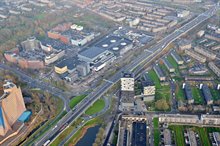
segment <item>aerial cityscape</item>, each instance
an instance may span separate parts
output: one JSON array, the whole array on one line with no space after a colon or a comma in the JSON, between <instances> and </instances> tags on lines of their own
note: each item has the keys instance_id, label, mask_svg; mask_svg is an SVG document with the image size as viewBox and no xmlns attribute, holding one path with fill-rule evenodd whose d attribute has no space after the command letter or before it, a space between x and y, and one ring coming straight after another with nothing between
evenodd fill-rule
<instances>
[{"instance_id":1,"label":"aerial cityscape","mask_svg":"<svg viewBox=\"0 0 220 146\"><path fill-rule=\"evenodd\" d=\"M0 0L0 146L220 146L220 2L216 0Z\"/></svg>"}]
</instances>

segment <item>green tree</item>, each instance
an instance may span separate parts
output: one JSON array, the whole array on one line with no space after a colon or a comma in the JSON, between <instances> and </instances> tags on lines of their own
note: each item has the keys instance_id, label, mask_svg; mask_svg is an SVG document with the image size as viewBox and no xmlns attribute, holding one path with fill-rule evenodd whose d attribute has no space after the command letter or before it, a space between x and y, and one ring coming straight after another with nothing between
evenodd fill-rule
<instances>
[{"instance_id":1,"label":"green tree","mask_svg":"<svg viewBox=\"0 0 220 146\"><path fill-rule=\"evenodd\" d=\"M166 100L164 99L160 99L162 100L158 100L155 104L156 108L159 110L163 110L164 111L169 109L169 106Z\"/></svg>"}]
</instances>

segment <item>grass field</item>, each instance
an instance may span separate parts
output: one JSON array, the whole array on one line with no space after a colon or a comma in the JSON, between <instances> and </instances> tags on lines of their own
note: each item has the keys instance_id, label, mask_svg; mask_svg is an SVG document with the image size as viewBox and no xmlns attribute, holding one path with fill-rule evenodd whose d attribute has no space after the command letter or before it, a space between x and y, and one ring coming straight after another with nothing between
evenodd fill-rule
<instances>
[{"instance_id":1,"label":"grass field","mask_svg":"<svg viewBox=\"0 0 220 146\"><path fill-rule=\"evenodd\" d=\"M151 81L152 79L154 83L156 88L161 88L161 86L160 81L155 71L154 70L150 70L148 73L148 74L151 79Z\"/></svg>"},{"instance_id":2,"label":"grass field","mask_svg":"<svg viewBox=\"0 0 220 146\"><path fill-rule=\"evenodd\" d=\"M171 101L170 100L170 95L171 97L170 92L170 86L168 85L163 85L165 86L161 86L161 88L157 89L156 92L156 100L165 99L166 99L167 102Z\"/></svg>"},{"instance_id":3,"label":"grass field","mask_svg":"<svg viewBox=\"0 0 220 146\"><path fill-rule=\"evenodd\" d=\"M182 88L181 84L177 84L175 93L176 95L177 100L180 101L184 101L185 99L184 90Z\"/></svg>"},{"instance_id":4,"label":"grass field","mask_svg":"<svg viewBox=\"0 0 220 146\"><path fill-rule=\"evenodd\" d=\"M98 100L90 107L86 110L85 114L90 115L100 112L105 106L105 102L104 99L100 99Z\"/></svg>"},{"instance_id":5,"label":"grass field","mask_svg":"<svg viewBox=\"0 0 220 146\"><path fill-rule=\"evenodd\" d=\"M154 132L154 144L155 146L159 146L160 137L159 126L159 119L158 118L154 118L153 120Z\"/></svg>"},{"instance_id":6,"label":"grass field","mask_svg":"<svg viewBox=\"0 0 220 146\"><path fill-rule=\"evenodd\" d=\"M173 131L174 131L175 137L175 141L177 146L184 146L185 145L184 140L184 134L183 136L184 132L184 127L180 125L176 126L177 125L173 125L168 127Z\"/></svg>"},{"instance_id":7,"label":"grass field","mask_svg":"<svg viewBox=\"0 0 220 146\"><path fill-rule=\"evenodd\" d=\"M171 98L170 90L170 86L168 85L163 85L163 87L160 83L160 81L158 77L157 76L156 72L154 70L150 70L148 73L148 75L154 83L156 88L155 99L156 101L162 99L166 99L167 102L170 103L170 96ZM155 110L155 105L153 102L150 107L151 107L151 110Z\"/></svg>"},{"instance_id":8,"label":"grass field","mask_svg":"<svg viewBox=\"0 0 220 146\"><path fill-rule=\"evenodd\" d=\"M175 72L179 75L180 75L179 68L179 66L170 54L167 58L167 59L174 68L175 68Z\"/></svg>"},{"instance_id":9,"label":"grass field","mask_svg":"<svg viewBox=\"0 0 220 146\"><path fill-rule=\"evenodd\" d=\"M193 97L195 101L196 104L204 104L204 100L203 97L202 97L200 92L201 92L199 88L193 87L192 86L192 91Z\"/></svg>"},{"instance_id":10,"label":"grass field","mask_svg":"<svg viewBox=\"0 0 220 146\"><path fill-rule=\"evenodd\" d=\"M88 95L80 95L78 96L77 96L71 99L69 103L70 108L72 109L80 102Z\"/></svg>"},{"instance_id":11,"label":"grass field","mask_svg":"<svg viewBox=\"0 0 220 146\"><path fill-rule=\"evenodd\" d=\"M210 89L211 93L213 97L213 100L220 100L220 92L218 90L211 88Z\"/></svg>"},{"instance_id":12,"label":"grass field","mask_svg":"<svg viewBox=\"0 0 220 146\"><path fill-rule=\"evenodd\" d=\"M68 128L61 133L51 144L51 146L58 146L62 140L72 132L76 127L78 125L83 121L80 117L79 119L75 120L77 121L75 122Z\"/></svg>"},{"instance_id":13,"label":"grass field","mask_svg":"<svg viewBox=\"0 0 220 146\"><path fill-rule=\"evenodd\" d=\"M205 146L211 146L208 133L207 134L207 129L205 128L197 128L197 130L199 134L199 136L201 140L202 145Z\"/></svg>"}]
</instances>

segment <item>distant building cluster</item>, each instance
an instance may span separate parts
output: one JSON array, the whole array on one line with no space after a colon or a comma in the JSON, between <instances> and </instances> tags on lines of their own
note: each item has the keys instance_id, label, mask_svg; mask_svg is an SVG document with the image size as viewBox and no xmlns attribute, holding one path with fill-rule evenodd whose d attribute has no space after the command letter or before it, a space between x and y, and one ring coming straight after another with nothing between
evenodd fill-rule
<instances>
[{"instance_id":1,"label":"distant building cluster","mask_svg":"<svg viewBox=\"0 0 220 146\"><path fill-rule=\"evenodd\" d=\"M54 48L50 45L43 45L40 41L33 37L31 37L21 43L18 48L16 48L4 53L4 55L7 61L17 64L22 68L31 69L41 69L45 67L45 65L48 65L55 62L61 58L65 55L65 50L62 50L58 48L56 49Z\"/></svg>"},{"instance_id":2,"label":"distant building cluster","mask_svg":"<svg viewBox=\"0 0 220 146\"><path fill-rule=\"evenodd\" d=\"M60 24L54 28L47 32L48 37L52 39L59 40L64 43L67 44L71 44L75 46L82 46L94 39L98 34L95 33L91 31L84 28L83 26L75 24L69 23L63 23L65 24Z\"/></svg>"},{"instance_id":3,"label":"distant building cluster","mask_svg":"<svg viewBox=\"0 0 220 146\"><path fill-rule=\"evenodd\" d=\"M142 1L134 1L126 0L114 1L106 0L108 1L103 1L99 3L95 3L91 6L92 10L94 10L100 14L101 15L107 18L117 22L123 22L127 23L130 27L133 27L143 31L146 31L155 33L164 32L168 30L166 29L172 28L178 24L179 17L180 18L186 17L190 15L190 11L182 10L176 11L176 9L167 6L163 6L156 4L151 3Z\"/></svg>"},{"instance_id":4,"label":"distant building cluster","mask_svg":"<svg viewBox=\"0 0 220 146\"><path fill-rule=\"evenodd\" d=\"M5 20L3 19L7 19L11 16L16 16L24 14L22 13L27 13L33 11L34 11L34 7L51 7L55 6L55 3L51 0L15 0L17 1L11 0L3 0L1 5L0 8L0 19Z\"/></svg>"}]
</instances>

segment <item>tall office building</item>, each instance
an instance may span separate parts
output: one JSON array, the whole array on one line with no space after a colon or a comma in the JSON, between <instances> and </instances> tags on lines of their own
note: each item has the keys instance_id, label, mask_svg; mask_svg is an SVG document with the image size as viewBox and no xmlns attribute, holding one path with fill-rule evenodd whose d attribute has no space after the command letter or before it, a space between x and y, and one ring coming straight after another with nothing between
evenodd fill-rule
<instances>
[{"instance_id":1,"label":"tall office building","mask_svg":"<svg viewBox=\"0 0 220 146\"><path fill-rule=\"evenodd\" d=\"M121 79L121 91L134 91L134 78L133 74L129 73L124 73L122 78Z\"/></svg>"},{"instance_id":2,"label":"tall office building","mask_svg":"<svg viewBox=\"0 0 220 146\"><path fill-rule=\"evenodd\" d=\"M21 89L14 84L15 83L9 82L7 81L3 86L4 93L3 94L0 98L0 136L4 136L6 135L8 131L13 130L13 126L22 114L22 113L26 111L26 109L23 98L22 94Z\"/></svg>"}]
</instances>

